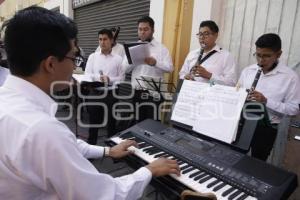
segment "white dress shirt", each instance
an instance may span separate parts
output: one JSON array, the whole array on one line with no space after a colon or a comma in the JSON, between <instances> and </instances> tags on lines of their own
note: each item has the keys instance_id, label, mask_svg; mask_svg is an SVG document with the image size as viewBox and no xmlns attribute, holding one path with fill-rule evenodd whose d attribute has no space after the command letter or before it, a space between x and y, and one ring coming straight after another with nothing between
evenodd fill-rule
<instances>
[{"instance_id":1,"label":"white dress shirt","mask_svg":"<svg viewBox=\"0 0 300 200\"><path fill-rule=\"evenodd\" d=\"M8 74L10 73L8 69L0 66L0 86L2 86L4 82L5 81Z\"/></svg>"},{"instance_id":2,"label":"white dress shirt","mask_svg":"<svg viewBox=\"0 0 300 200\"><path fill-rule=\"evenodd\" d=\"M152 39L152 40L149 44L149 50L150 56L154 57L156 60L156 65L152 66L145 64L140 65L136 66L133 65L129 65L128 62L127 58L124 58L123 64L123 68L124 66L126 72L128 72L132 71L131 82L134 88L137 88L139 85L137 81L136 82L136 78L139 78L144 75L147 76L155 77L164 79L164 73L167 72L172 72L173 70L173 64L168 50L165 46L154 39Z\"/></svg>"},{"instance_id":3,"label":"white dress shirt","mask_svg":"<svg viewBox=\"0 0 300 200\"><path fill-rule=\"evenodd\" d=\"M212 74L211 80L219 84L227 85L231 86L235 85L237 78L237 71L236 64L232 55L227 51L223 49L222 49L217 45L215 45L215 46L210 52L214 50L217 51L201 64L204 68ZM200 48L190 52L187 56L183 65L179 73L180 78L184 80L184 76L190 73L190 71L195 65L199 56L200 52ZM196 77L195 79L196 81L205 82L209 82L209 80L201 77ZM204 58L209 52L203 54L202 58Z\"/></svg>"},{"instance_id":4,"label":"white dress shirt","mask_svg":"<svg viewBox=\"0 0 300 200\"><path fill-rule=\"evenodd\" d=\"M85 74L89 76L91 76L94 81L100 81L100 71L102 71L103 75L105 75L109 77L110 81L110 83L113 83L118 82L124 80L125 76L125 74L122 67L122 59L119 55L111 53L107 55L104 54L98 51L99 52L92 53L89 57L86 65Z\"/></svg>"},{"instance_id":5,"label":"white dress shirt","mask_svg":"<svg viewBox=\"0 0 300 200\"><path fill-rule=\"evenodd\" d=\"M300 95L300 85L299 76L291 69L282 63L279 62L277 66L271 71L265 74L261 73L260 77L255 90L263 94L267 99L267 106L270 119L272 123L279 123L283 115L295 115L299 113ZM253 82L258 69L257 63L247 67L242 71L239 81L240 86L249 89L251 88Z\"/></svg>"},{"instance_id":6,"label":"white dress shirt","mask_svg":"<svg viewBox=\"0 0 300 200\"><path fill-rule=\"evenodd\" d=\"M124 46L122 44L118 43L116 43L116 45L112 47L112 53L118 55L122 57L123 60L125 53ZM96 50L95 51L95 52L99 52L101 49L99 45Z\"/></svg>"},{"instance_id":7,"label":"white dress shirt","mask_svg":"<svg viewBox=\"0 0 300 200\"><path fill-rule=\"evenodd\" d=\"M143 167L132 174L118 178L114 178L108 175L100 173L97 170L86 158L99 157L103 156L103 148L90 145L82 141L78 141L66 125L56 119L54 115L56 113L57 105L47 94L34 85L24 80L14 76L9 75L5 83L0 89L0 195L0 199L11 200L104 200L131 200L138 199L142 194L145 187L151 180L151 173L147 168Z\"/></svg>"}]
</instances>

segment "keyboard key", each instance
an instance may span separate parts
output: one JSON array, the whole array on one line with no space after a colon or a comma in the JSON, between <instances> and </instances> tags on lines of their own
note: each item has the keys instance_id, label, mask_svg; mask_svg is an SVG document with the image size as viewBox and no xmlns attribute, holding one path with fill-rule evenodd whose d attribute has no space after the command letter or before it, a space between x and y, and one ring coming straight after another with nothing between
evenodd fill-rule
<instances>
[{"instance_id":1,"label":"keyboard key","mask_svg":"<svg viewBox=\"0 0 300 200\"><path fill-rule=\"evenodd\" d=\"M207 185L207 188L210 188L221 182L221 181L217 179L217 180L214 181Z\"/></svg>"},{"instance_id":2,"label":"keyboard key","mask_svg":"<svg viewBox=\"0 0 300 200\"><path fill-rule=\"evenodd\" d=\"M237 199L235 200L244 200L248 197L250 197L246 194L244 194Z\"/></svg>"},{"instance_id":3,"label":"keyboard key","mask_svg":"<svg viewBox=\"0 0 300 200\"><path fill-rule=\"evenodd\" d=\"M196 172L195 172L190 175L189 174L189 178L191 178L195 177L203 172L200 170Z\"/></svg>"},{"instance_id":4,"label":"keyboard key","mask_svg":"<svg viewBox=\"0 0 300 200\"><path fill-rule=\"evenodd\" d=\"M186 173L190 172L195 169L192 165L191 167L182 171L182 174L186 174Z\"/></svg>"},{"instance_id":5,"label":"keyboard key","mask_svg":"<svg viewBox=\"0 0 300 200\"><path fill-rule=\"evenodd\" d=\"M232 187L222 193L223 198L224 197L228 195L236 189Z\"/></svg>"},{"instance_id":6,"label":"keyboard key","mask_svg":"<svg viewBox=\"0 0 300 200\"><path fill-rule=\"evenodd\" d=\"M213 177L209 175L199 180L199 183L203 183L211 179Z\"/></svg>"},{"instance_id":7,"label":"keyboard key","mask_svg":"<svg viewBox=\"0 0 300 200\"><path fill-rule=\"evenodd\" d=\"M224 187L225 185L226 187L226 183L222 182L222 183L213 188L214 193L215 192Z\"/></svg>"},{"instance_id":8,"label":"keyboard key","mask_svg":"<svg viewBox=\"0 0 300 200\"><path fill-rule=\"evenodd\" d=\"M209 174L207 174L203 172L203 173L195 177L194 178L195 181L197 181L201 179L202 178L203 178L208 175Z\"/></svg>"},{"instance_id":9,"label":"keyboard key","mask_svg":"<svg viewBox=\"0 0 300 200\"><path fill-rule=\"evenodd\" d=\"M228 198L228 200L232 200L243 192L239 191L241 190L237 190L231 194Z\"/></svg>"}]
</instances>

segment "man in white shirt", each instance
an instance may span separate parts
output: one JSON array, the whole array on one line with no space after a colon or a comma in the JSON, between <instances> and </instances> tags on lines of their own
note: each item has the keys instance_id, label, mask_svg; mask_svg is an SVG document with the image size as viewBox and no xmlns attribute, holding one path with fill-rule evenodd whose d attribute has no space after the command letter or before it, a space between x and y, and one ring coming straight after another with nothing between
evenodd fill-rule
<instances>
[{"instance_id":1,"label":"man in white shirt","mask_svg":"<svg viewBox=\"0 0 300 200\"><path fill-rule=\"evenodd\" d=\"M57 105L49 95L53 92L65 88L66 84L62 84L62 80L69 84L73 70L79 58L75 57L77 49L74 42L77 33L77 29L73 21L58 13L37 7L30 7L20 11L10 20L5 33L5 45L11 73L0 90L0 199L15 200L30 200L34 199L53 200L57 199L66 200L92 200L96 199L107 200L132 200L140 198L145 187L151 181L151 176L164 175L171 173L179 174L178 166L175 161L161 158L129 175L118 178L114 178L108 175L100 173L94 167L86 158L94 158L106 155L116 158L129 154L128 147L135 143L131 141L127 141L110 149L91 145L76 139L73 133L68 129L66 125L58 121L55 117Z\"/></svg>"},{"instance_id":2,"label":"man in white shirt","mask_svg":"<svg viewBox=\"0 0 300 200\"><path fill-rule=\"evenodd\" d=\"M146 91L141 90L140 86L136 79L141 79L141 76L153 77L157 80L158 79L164 80L164 73L168 73L173 71L173 65L171 57L167 48L162 44L157 41L153 38L154 30L154 21L151 17L147 16L142 16L138 21L138 32L139 42L149 42L147 44L150 56L144 59L144 63L136 66L128 63L127 57L123 61L123 66L127 73L131 72L131 84L133 89L135 89L134 98L135 114L136 114L135 118L137 121L141 121L147 118L156 119L158 118L159 112L158 114L159 109L158 109L162 99L158 98L154 98L150 96Z\"/></svg>"},{"instance_id":3,"label":"man in white shirt","mask_svg":"<svg viewBox=\"0 0 300 200\"><path fill-rule=\"evenodd\" d=\"M98 32L99 42L99 46L101 47L100 51L95 52L90 55L87 62L85 72L88 76L91 76L92 80L97 81L108 82L112 84L124 80L124 72L122 69L122 58L119 54L114 54L112 51L113 36L111 31L107 29L103 29Z\"/></svg>"},{"instance_id":4,"label":"man in white shirt","mask_svg":"<svg viewBox=\"0 0 300 200\"><path fill-rule=\"evenodd\" d=\"M85 74L90 77L95 81L108 82L106 83L115 84L123 80L124 80L124 72L122 68L122 57L112 52L113 36L112 32L107 29L103 29L98 32L99 39L100 51L95 52L90 55L87 62L86 67ZM97 96L100 98L86 99L90 102L100 102L107 106L107 110L102 106L95 106L91 105L87 106L87 108L89 115L89 123L94 126L89 128L89 136L87 140L89 144L97 144L98 135L99 127L107 125L108 136L113 136L116 132L115 119L113 116L112 110L114 104L117 100L113 95L114 87L110 88L105 88L105 87L100 90L96 89L90 91L89 95ZM107 95L103 95L104 92Z\"/></svg>"},{"instance_id":5,"label":"man in white shirt","mask_svg":"<svg viewBox=\"0 0 300 200\"><path fill-rule=\"evenodd\" d=\"M179 73L180 79L194 80L204 82L212 82L232 86L236 83L237 77L237 71L235 62L233 56L227 51L218 46L216 43L218 36L219 29L216 23L209 20L201 22L197 36L199 39L200 48L192 51L188 54L182 67Z\"/></svg>"},{"instance_id":6,"label":"man in white shirt","mask_svg":"<svg viewBox=\"0 0 300 200\"><path fill-rule=\"evenodd\" d=\"M277 34L269 33L270 34L265 34L258 38L255 44L256 46L256 51L254 55L257 59L257 63L247 67L242 71L239 81L239 85L244 88L251 89L256 75L259 69L262 70L255 89L250 91L249 96L249 100L259 102L265 104L272 124L278 124L284 115L296 115L299 113L300 95L300 87L299 76L291 69L279 61L279 59L282 53L281 46L281 39ZM253 156L262 160L266 160L273 146L276 136L277 131L275 128L265 127L258 127L255 133L252 144L252 154Z\"/></svg>"},{"instance_id":7,"label":"man in white shirt","mask_svg":"<svg viewBox=\"0 0 300 200\"><path fill-rule=\"evenodd\" d=\"M129 65L127 59L125 59L123 64L126 72L132 71L131 82L134 88L136 88L139 86L135 78L139 78L144 75L146 76L150 76L164 79L163 78L164 73L173 72L173 65L171 57L167 48L162 44L157 41L153 38L154 30L154 20L148 16L143 16L138 21L138 32L139 42L149 42L148 48L149 46L150 57L145 58L144 62L145 63L137 66Z\"/></svg>"},{"instance_id":8,"label":"man in white shirt","mask_svg":"<svg viewBox=\"0 0 300 200\"><path fill-rule=\"evenodd\" d=\"M118 35L120 30L120 27L114 28L116 27L114 27L110 29L112 32L113 36L112 53L119 55L123 58L122 59L124 58L125 52L123 45L117 42ZM95 51L96 52L100 51L101 49L100 44Z\"/></svg>"}]
</instances>

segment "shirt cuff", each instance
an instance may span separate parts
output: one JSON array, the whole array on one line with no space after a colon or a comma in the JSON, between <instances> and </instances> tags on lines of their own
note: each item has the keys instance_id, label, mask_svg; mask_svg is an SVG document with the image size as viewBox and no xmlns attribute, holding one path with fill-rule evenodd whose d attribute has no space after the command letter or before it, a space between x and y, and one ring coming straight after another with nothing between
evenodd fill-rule
<instances>
[{"instance_id":1,"label":"shirt cuff","mask_svg":"<svg viewBox=\"0 0 300 200\"><path fill-rule=\"evenodd\" d=\"M210 85L215 85L216 84L216 80L213 74L212 75L211 77L208 81Z\"/></svg>"},{"instance_id":2,"label":"shirt cuff","mask_svg":"<svg viewBox=\"0 0 300 200\"><path fill-rule=\"evenodd\" d=\"M104 147L93 145L89 145L88 158L103 158L104 156Z\"/></svg>"},{"instance_id":3,"label":"shirt cuff","mask_svg":"<svg viewBox=\"0 0 300 200\"><path fill-rule=\"evenodd\" d=\"M145 167L141 167L141 168L134 172L133 175L136 180L140 180L143 179L147 185L149 184L152 178L152 174L150 170Z\"/></svg>"},{"instance_id":4,"label":"shirt cuff","mask_svg":"<svg viewBox=\"0 0 300 200\"><path fill-rule=\"evenodd\" d=\"M277 110L273 108L275 108L275 102L271 100L273 99L267 99L266 107L272 109L273 110Z\"/></svg>"}]
</instances>

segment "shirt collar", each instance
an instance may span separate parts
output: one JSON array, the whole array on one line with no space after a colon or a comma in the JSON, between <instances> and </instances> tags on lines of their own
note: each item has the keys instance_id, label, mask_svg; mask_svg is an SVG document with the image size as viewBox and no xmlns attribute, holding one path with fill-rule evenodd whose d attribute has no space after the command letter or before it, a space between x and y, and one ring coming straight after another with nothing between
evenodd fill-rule
<instances>
[{"instance_id":1,"label":"shirt collar","mask_svg":"<svg viewBox=\"0 0 300 200\"><path fill-rule=\"evenodd\" d=\"M220 52L221 50L220 46L218 46L217 44L208 52L206 53L209 53L215 50L216 52ZM197 52L199 53L201 50L201 48L199 48Z\"/></svg>"},{"instance_id":2,"label":"shirt collar","mask_svg":"<svg viewBox=\"0 0 300 200\"><path fill-rule=\"evenodd\" d=\"M159 42L154 39L156 38L153 38L150 43L152 46L156 46L158 43Z\"/></svg>"},{"instance_id":3,"label":"shirt collar","mask_svg":"<svg viewBox=\"0 0 300 200\"><path fill-rule=\"evenodd\" d=\"M8 76L3 86L4 87L8 89L10 89L20 94L31 101L32 102L36 105L40 106L42 109L52 117L54 117L56 113L57 109L57 104L52 98L39 88L35 85L23 79L13 75L8 75Z\"/></svg>"},{"instance_id":4,"label":"shirt collar","mask_svg":"<svg viewBox=\"0 0 300 200\"><path fill-rule=\"evenodd\" d=\"M151 42L149 42L147 43L153 46L156 46L158 43L157 39L156 41L155 38L152 38ZM138 40L138 42L142 42L144 41Z\"/></svg>"},{"instance_id":5,"label":"shirt collar","mask_svg":"<svg viewBox=\"0 0 300 200\"><path fill-rule=\"evenodd\" d=\"M271 71L266 74L264 74L265 76L272 75L279 73L286 73L285 66L282 62L279 62L275 68ZM253 64L255 65L250 66L250 69L257 70L259 69L259 66L257 64Z\"/></svg>"},{"instance_id":6,"label":"shirt collar","mask_svg":"<svg viewBox=\"0 0 300 200\"><path fill-rule=\"evenodd\" d=\"M112 56L112 49L110 53L105 55L105 54L102 53L101 48L100 51L100 55L107 56Z\"/></svg>"}]
</instances>

